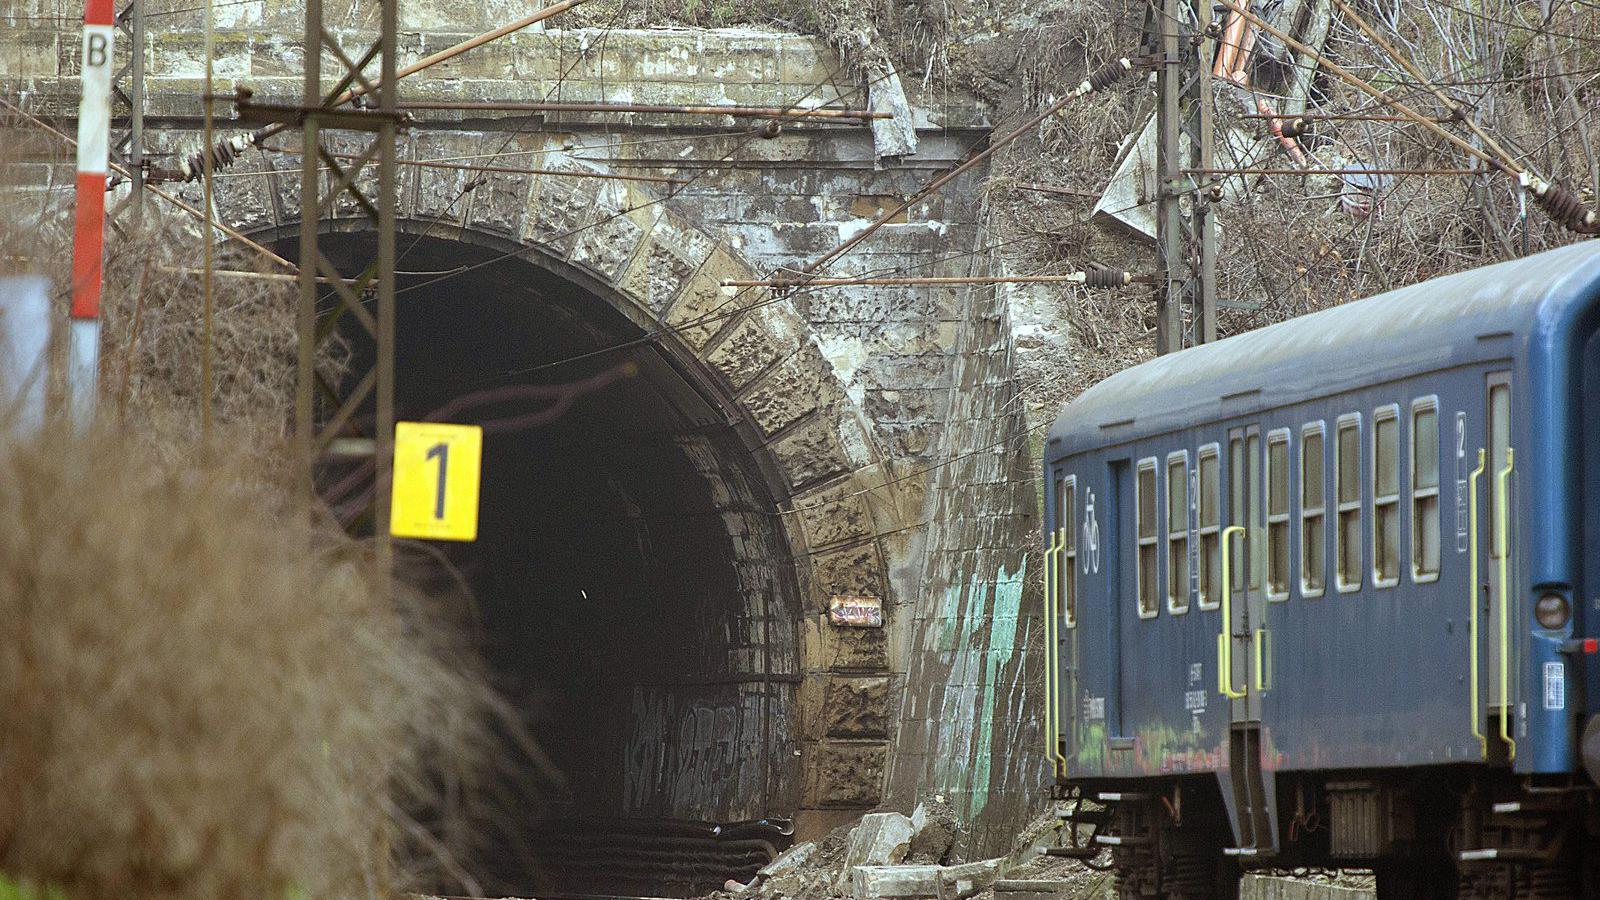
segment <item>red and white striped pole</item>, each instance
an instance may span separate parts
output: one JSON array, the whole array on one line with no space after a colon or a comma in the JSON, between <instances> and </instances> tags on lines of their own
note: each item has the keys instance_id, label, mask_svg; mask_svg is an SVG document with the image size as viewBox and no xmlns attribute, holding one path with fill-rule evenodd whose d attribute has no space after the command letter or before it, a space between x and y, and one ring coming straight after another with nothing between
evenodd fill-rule
<instances>
[{"instance_id":1,"label":"red and white striped pole","mask_svg":"<svg viewBox=\"0 0 1600 900\"><path fill-rule=\"evenodd\" d=\"M102 289L104 226L111 110L111 89L114 40L113 0L86 0L82 45L81 86L77 155L76 208L68 379L70 411L73 421L82 427L93 419L98 379L99 318Z\"/></svg>"}]
</instances>

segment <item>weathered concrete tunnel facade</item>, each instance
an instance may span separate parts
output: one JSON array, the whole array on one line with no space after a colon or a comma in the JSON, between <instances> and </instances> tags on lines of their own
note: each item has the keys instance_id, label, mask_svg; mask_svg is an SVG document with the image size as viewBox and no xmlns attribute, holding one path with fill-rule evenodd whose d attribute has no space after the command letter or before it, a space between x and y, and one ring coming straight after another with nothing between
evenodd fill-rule
<instances>
[{"instance_id":1,"label":"weathered concrete tunnel facade","mask_svg":"<svg viewBox=\"0 0 1600 900\"><path fill-rule=\"evenodd\" d=\"M627 589L661 601L704 640L695 662L668 671L605 640L628 632L623 621L596 616L591 637L610 677L590 705L627 710L607 752L626 777L594 780L593 808L619 814L730 819L793 814L812 834L876 806L907 810L924 794L944 793L973 824L968 853L999 847L1042 798L1044 768L1037 753L1041 666L1025 651L1041 642L1029 452L1015 385L1006 296L988 288L868 287L726 293L719 283L805 263L834 246L986 137L984 110L961 99L916 111L917 152L881 159L867 127L792 123L775 139L755 136L750 120L569 114L517 118L425 113L402 139L401 158L564 170L572 175L401 167L402 269L448 270L464 261L496 260L477 274L402 294L401 316L442 334L450 324L407 309L475 293L461 314L494 321L495 353L462 346L416 371L504 370L627 342L643 373L631 401L585 398L583 440L626 434L637 423L663 474L685 485L650 502L617 462L614 492L602 478L567 496L605 518L647 518L656 535L675 534L669 506L717 525L694 540L659 541L655 558L697 554L726 575ZM493 43L403 83L405 99L607 100L646 103L864 106L867 96L829 50L808 37L751 31L573 31L527 32ZM837 262L830 273L983 274L994 264L985 246L981 171L962 178ZM293 3L249 3L219 9L218 92L247 83L260 99L298 99L301 10ZM0 79L37 114L67 118L75 113L77 30L45 30L33 17L58 13L46 0L25 0L0 16ZM167 17L147 59L152 150L197 149L203 40L193 13ZM291 153L252 149L216 183L218 219L260 240L291 248L298 229L299 158ZM417 58L516 17L522 3L403 4L403 53ZM827 604L834 595L881 598L884 629L832 626ZM364 239L347 206L319 225L356 253ZM599 172L656 173L689 180L676 188L574 176ZM539 654L539 628L511 657ZM519 475L495 470L490 452L485 484ZM177 189L198 205L197 184ZM563 641L584 631L569 620Z\"/></svg>"}]
</instances>

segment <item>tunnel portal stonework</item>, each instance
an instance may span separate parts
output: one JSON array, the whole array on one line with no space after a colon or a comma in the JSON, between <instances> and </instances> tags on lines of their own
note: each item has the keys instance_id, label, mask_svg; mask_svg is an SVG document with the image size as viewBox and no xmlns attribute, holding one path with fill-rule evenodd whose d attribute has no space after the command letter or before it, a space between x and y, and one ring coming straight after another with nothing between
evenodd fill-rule
<instances>
[{"instance_id":1,"label":"tunnel portal stonework","mask_svg":"<svg viewBox=\"0 0 1600 900\"><path fill-rule=\"evenodd\" d=\"M1029 572L1037 522L1029 450L1014 371L1006 295L991 288L903 286L724 291L725 279L757 279L824 254L953 162L988 133L982 107L961 98L914 111L918 150L909 156L879 158L870 129L849 125L787 124L776 138L757 137L749 120L567 113L533 117L424 113L401 140L400 158L543 168L570 175L401 166L399 216L407 232L513 252L591 291L716 384L775 498L802 597L792 657L800 711L788 737L799 750L798 828L812 834L878 806L908 811L923 795L944 794L972 824L967 853L999 850L1045 797L1039 740L1041 623L1038 581ZM403 84L405 99L621 100L639 103L863 106L868 96L827 48L812 38L756 31L573 31L526 32L495 42ZM996 265L986 251L981 170L963 176L831 266L828 274L982 275ZM218 40L218 93L248 84L260 100L298 101L300 12L291 3L234 6ZM292 153L252 148L215 185L219 221L259 238L285 239L299 230L299 158ZM147 59L152 151L197 150L202 32L175 14ZM26 0L15 23L0 14L0 41L22 49L0 57L0 80L11 96L27 90L35 113L74 115L76 30L45 36L28 19L45 0ZM409 12L402 64L515 17L512 3L452 6L448 32ZM880 598L884 629L829 625L828 603L834 596ZM620 173L670 176L688 183L669 186L577 176ZM358 227L346 196L320 226L333 232ZM193 204L202 202L198 185L168 186ZM293 148L293 133L273 142Z\"/></svg>"}]
</instances>

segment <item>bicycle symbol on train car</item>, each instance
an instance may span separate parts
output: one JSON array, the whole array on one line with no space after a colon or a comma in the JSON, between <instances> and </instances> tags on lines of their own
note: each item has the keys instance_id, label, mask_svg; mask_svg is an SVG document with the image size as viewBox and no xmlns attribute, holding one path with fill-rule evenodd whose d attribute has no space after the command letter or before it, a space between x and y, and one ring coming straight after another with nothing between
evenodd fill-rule
<instances>
[{"instance_id":1,"label":"bicycle symbol on train car","mask_svg":"<svg viewBox=\"0 0 1600 900\"><path fill-rule=\"evenodd\" d=\"M1082 570L1084 574L1099 573L1099 528L1096 516L1093 490L1091 489L1086 492L1086 504L1084 513L1083 536L1083 555Z\"/></svg>"}]
</instances>

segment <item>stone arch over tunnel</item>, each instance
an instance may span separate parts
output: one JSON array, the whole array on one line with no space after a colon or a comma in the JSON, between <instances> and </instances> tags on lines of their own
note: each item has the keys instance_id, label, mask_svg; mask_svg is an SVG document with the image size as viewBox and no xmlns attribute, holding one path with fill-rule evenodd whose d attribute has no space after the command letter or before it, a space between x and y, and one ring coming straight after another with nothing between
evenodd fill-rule
<instances>
[{"instance_id":1,"label":"stone arch over tunnel","mask_svg":"<svg viewBox=\"0 0 1600 900\"><path fill-rule=\"evenodd\" d=\"M799 837L810 837L881 802L890 746L893 608L881 539L916 522L915 498L902 499L862 416L842 390L804 321L787 300L751 291L729 299L719 282L755 274L739 256L629 182L544 175L473 173L407 167L401 181L401 271L472 270L448 277L403 275L399 280L398 397L401 417L425 415L458 393L487 383L570 383L632 361L639 373L585 395L554 424L487 438L481 539L458 556L482 602L494 667L529 692L529 704L569 727L539 732L572 779L572 807L607 815L722 820L793 815ZM291 253L299 230L297 160L251 153L216 192L220 220ZM879 596L890 616L883 630L834 628L827 623L826 604L833 595ZM332 253L353 263L372 239L347 203L320 224ZM402 155L435 156L426 133L405 139Z\"/></svg>"}]
</instances>

